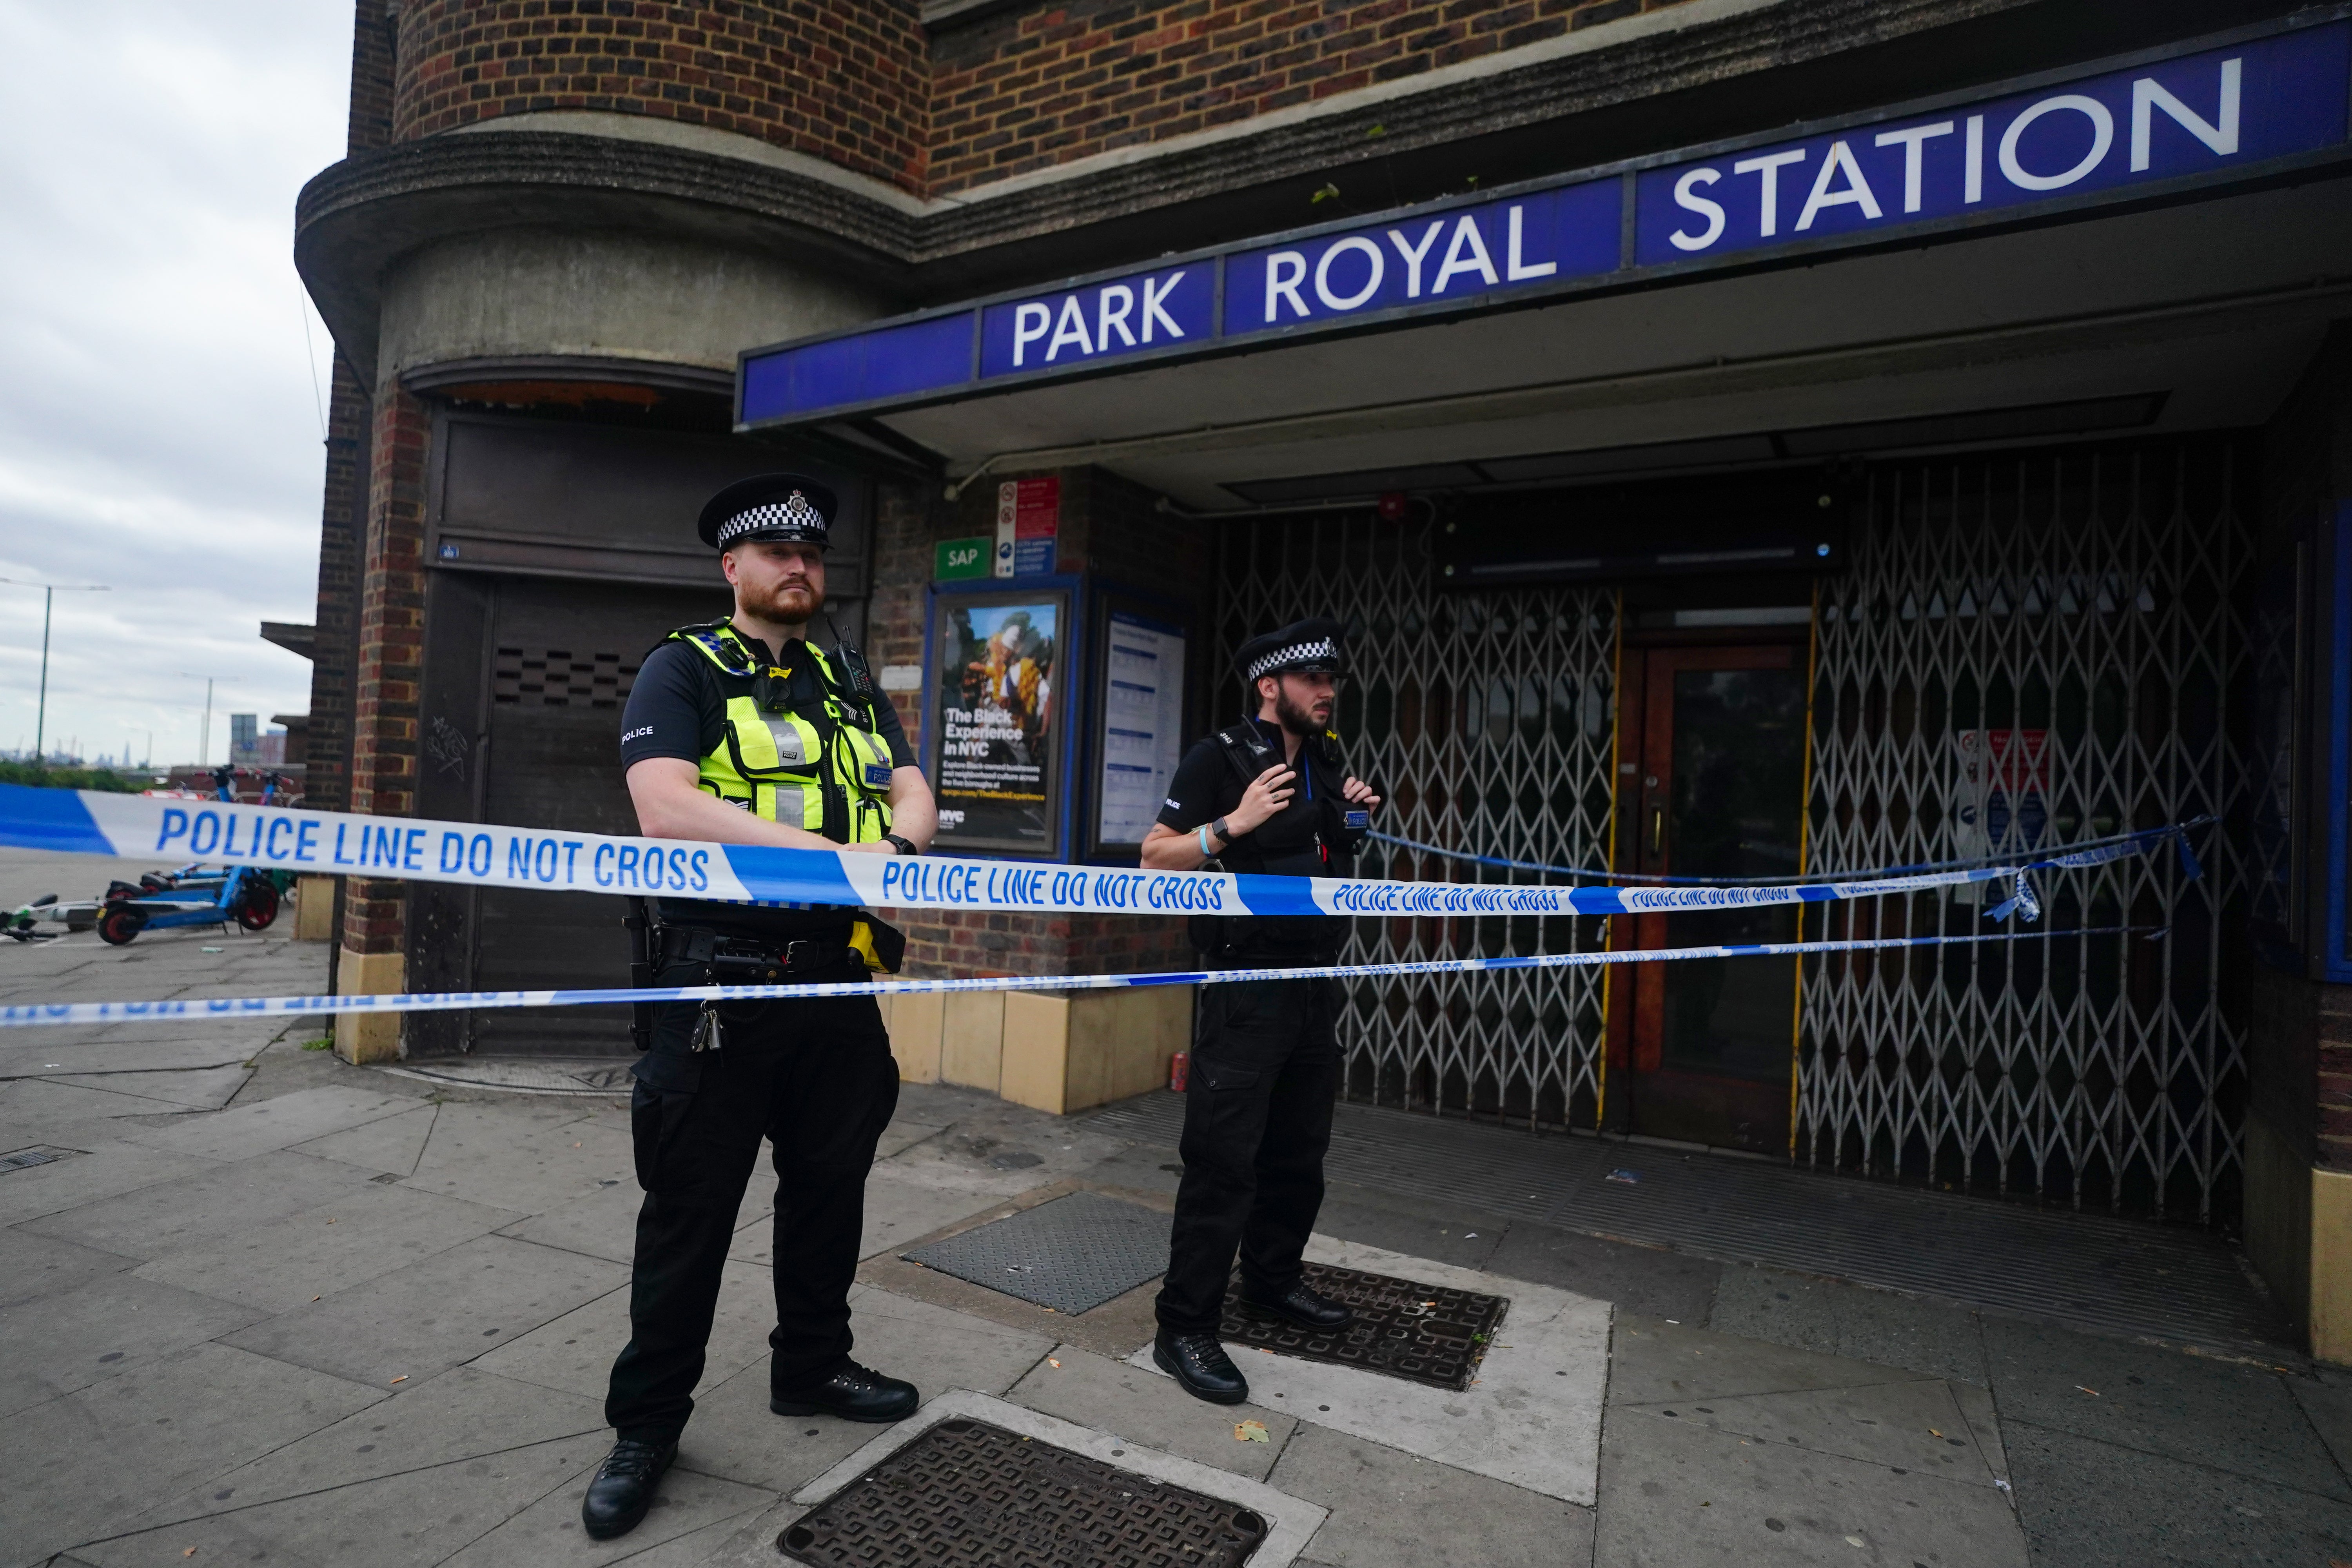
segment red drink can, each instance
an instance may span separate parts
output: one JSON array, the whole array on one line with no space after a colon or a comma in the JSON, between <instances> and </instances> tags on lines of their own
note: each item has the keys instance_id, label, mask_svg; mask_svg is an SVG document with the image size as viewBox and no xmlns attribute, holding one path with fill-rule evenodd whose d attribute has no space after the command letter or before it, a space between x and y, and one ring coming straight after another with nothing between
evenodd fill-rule
<instances>
[{"instance_id":1,"label":"red drink can","mask_svg":"<svg viewBox=\"0 0 2352 1568\"><path fill-rule=\"evenodd\" d=\"M1181 1051L1173 1054L1171 1060L1169 1085L1171 1091L1181 1092L1186 1089L1189 1075L1189 1053Z\"/></svg>"}]
</instances>

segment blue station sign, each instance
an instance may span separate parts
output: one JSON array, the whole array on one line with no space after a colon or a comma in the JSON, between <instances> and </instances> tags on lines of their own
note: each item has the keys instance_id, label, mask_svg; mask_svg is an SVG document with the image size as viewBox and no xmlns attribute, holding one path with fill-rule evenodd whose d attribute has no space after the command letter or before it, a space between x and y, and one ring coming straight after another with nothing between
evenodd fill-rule
<instances>
[{"instance_id":1,"label":"blue station sign","mask_svg":"<svg viewBox=\"0 0 2352 1568\"><path fill-rule=\"evenodd\" d=\"M1521 186L1175 258L1154 267L978 301L744 353L739 363L738 425L750 429L952 399L998 388L1531 301L1671 276L1895 240L1910 243L2003 223L2040 221L2230 184L2343 157L2352 106L2352 23L2333 19L2206 40L2085 70L1830 122L1810 132L1661 155Z\"/></svg>"}]
</instances>

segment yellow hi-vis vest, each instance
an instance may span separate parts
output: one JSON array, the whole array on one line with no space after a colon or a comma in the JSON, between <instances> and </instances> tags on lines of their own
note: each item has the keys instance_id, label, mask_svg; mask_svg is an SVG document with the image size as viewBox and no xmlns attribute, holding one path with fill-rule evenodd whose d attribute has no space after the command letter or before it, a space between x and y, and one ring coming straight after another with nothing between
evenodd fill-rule
<instances>
[{"instance_id":1,"label":"yellow hi-vis vest","mask_svg":"<svg viewBox=\"0 0 2352 1568\"><path fill-rule=\"evenodd\" d=\"M822 698L792 710L763 708L756 694L730 695L726 699L724 732L717 749L698 761L699 787L769 820L801 827L844 844L878 842L892 826L888 799L894 772L888 744L869 727L871 716L853 701L823 650L803 642L803 654L813 664ZM790 670L759 662L729 622L676 629L667 638L693 646L727 676L755 681L755 690L782 691Z\"/></svg>"}]
</instances>

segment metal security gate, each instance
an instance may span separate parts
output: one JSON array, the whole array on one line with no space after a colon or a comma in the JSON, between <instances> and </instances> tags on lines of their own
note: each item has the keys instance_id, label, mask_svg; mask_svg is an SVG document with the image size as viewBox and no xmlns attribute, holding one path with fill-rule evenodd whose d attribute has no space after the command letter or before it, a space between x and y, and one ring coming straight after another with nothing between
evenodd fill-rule
<instances>
[{"instance_id":1,"label":"metal security gate","mask_svg":"<svg viewBox=\"0 0 2352 1568\"><path fill-rule=\"evenodd\" d=\"M1253 635L1313 615L1339 616L1351 626L1354 677L1343 686L1338 721L1352 768L1389 794L1378 826L1396 836L1471 852L1556 865L1604 868L1609 837L1617 629L1614 595L1605 590L1531 588L1473 594L1439 593L1428 518L1385 522L1369 511L1230 523L1222 538L1222 581L1232 586L1219 608L1215 722L1223 723L1255 706L1232 671L1233 650ZM1343 1033L1348 1099L1591 1126L1600 1088L1603 978L1595 968L1358 982ZM1600 920L1500 918L1356 920L1347 963L1584 950L1602 944ZM1454 880L1511 880L1510 874L1373 845L1364 874Z\"/></svg>"},{"instance_id":2,"label":"metal security gate","mask_svg":"<svg viewBox=\"0 0 2352 1568\"><path fill-rule=\"evenodd\" d=\"M1848 574L1823 582L1820 601L1809 816L1812 870L1860 868L2014 850L2231 812L2242 774L2233 747L2252 538L2234 496L2244 458L2226 441L2204 440L1888 466L1872 473ZM2242 868L2223 833L2196 837L2205 876L2192 882L2171 850L2042 879L2043 918L2025 941L1903 957L1809 960L1804 971L1795 1147L1799 1160L1977 1190L2037 1193L2079 1205L2226 1219L2235 1211L2244 1082L2242 1012L2221 982L2225 932L2242 930ZM1947 894L1835 907L1807 936L1977 931L1987 924L1974 899ZM2160 935L2082 938L2068 930L2119 924L2163 929Z\"/></svg>"}]
</instances>

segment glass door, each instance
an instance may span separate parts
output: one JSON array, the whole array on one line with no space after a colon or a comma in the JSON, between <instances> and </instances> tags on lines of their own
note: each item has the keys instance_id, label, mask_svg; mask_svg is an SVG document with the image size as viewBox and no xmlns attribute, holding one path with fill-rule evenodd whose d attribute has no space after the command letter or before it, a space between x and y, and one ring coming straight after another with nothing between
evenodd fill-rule
<instances>
[{"instance_id":1,"label":"glass door","mask_svg":"<svg viewBox=\"0 0 2352 1568\"><path fill-rule=\"evenodd\" d=\"M1805 674L1799 647L1723 646L1627 649L1620 781L1619 869L1680 877L1778 879L1798 875L1806 732ZM1798 966L1795 958L1746 957L1644 963L1618 969L1612 988L1610 1125L1639 1133L1761 1152L1787 1151ZM1635 915L1615 921L1614 948L1657 948L1791 941L1799 930L1796 906Z\"/></svg>"}]
</instances>

